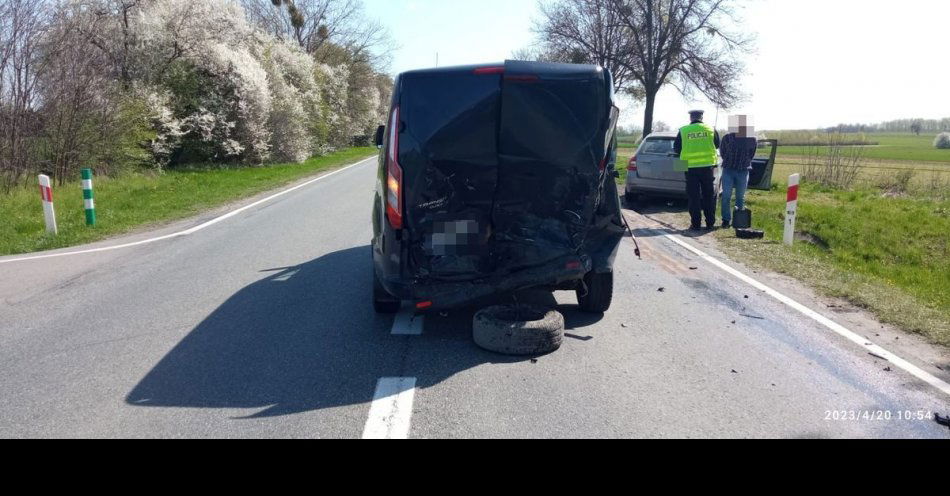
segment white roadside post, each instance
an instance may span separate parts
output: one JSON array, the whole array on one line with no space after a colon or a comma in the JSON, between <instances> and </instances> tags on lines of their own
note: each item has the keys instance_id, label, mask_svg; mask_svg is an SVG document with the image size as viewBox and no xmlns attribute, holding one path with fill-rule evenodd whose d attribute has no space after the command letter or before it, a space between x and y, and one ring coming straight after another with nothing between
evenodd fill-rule
<instances>
[{"instance_id":1,"label":"white roadside post","mask_svg":"<svg viewBox=\"0 0 950 496\"><path fill-rule=\"evenodd\" d=\"M787 207L785 219L784 243L788 246L793 246L796 223L797 213L800 178L800 174L795 174L789 177L789 184L787 200Z\"/></svg>"},{"instance_id":2,"label":"white roadside post","mask_svg":"<svg viewBox=\"0 0 950 496\"><path fill-rule=\"evenodd\" d=\"M43 205L46 229L47 232L56 235L58 232L53 201L53 197L50 179L47 175L39 175L39 183Z\"/></svg>"}]
</instances>

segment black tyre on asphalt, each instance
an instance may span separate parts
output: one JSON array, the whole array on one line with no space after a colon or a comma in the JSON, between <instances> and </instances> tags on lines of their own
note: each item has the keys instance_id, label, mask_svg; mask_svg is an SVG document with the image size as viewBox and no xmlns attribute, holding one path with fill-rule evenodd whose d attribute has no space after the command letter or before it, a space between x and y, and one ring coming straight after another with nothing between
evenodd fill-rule
<instances>
[{"instance_id":1,"label":"black tyre on asphalt","mask_svg":"<svg viewBox=\"0 0 950 496\"><path fill-rule=\"evenodd\" d=\"M381 284L374 270L373 281L373 305L376 313L383 314L394 314L399 312L401 305L401 301L389 294Z\"/></svg>"},{"instance_id":2,"label":"black tyre on asphalt","mask_svg":"<svg viewBox=\"0 0 950 496\"><path fill-rule=\"evenodd\" d=\"M481 310L475 315L473 323L473 338L477 345L484 349L502 354L520 356L547 354L558 349L562 344L564 328L564 317L555 310L533 305L508 305L491 307Z\"/></svg>"},{"instance_id":3,"label":"black tyre on asphalt","mask_svg":"<svg viewBox=\"0 0 950 496\"><path fill-rule=\"evenodd\" d=\"M639 206L642 202L642 195L635 193L628 193L630 192L624 194L624 200L625 206L632 208Z\"/></svg>"},{"instance_id":4,"label":"black tyre on asphalt","mask_svg":"<svg viewBox=\"0 0 950 496\"><path fill-rule=\"evenodd\" d=\"M598 273L591 272L585 276L584 281L586 288L578 288L577 293L578 302L582 311L590 313L605 313L610 309L612 302L614 280L612 272L598 274Z\"/></svg>"}]
</instances>

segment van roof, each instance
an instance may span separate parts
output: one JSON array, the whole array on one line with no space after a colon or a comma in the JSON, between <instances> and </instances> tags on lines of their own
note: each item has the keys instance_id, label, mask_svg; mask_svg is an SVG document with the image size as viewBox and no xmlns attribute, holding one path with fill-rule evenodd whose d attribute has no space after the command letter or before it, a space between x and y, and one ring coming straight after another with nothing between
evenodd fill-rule
<instances>
[{"instance_id":1,"label":"van roof","mask_svg":"<svg viewBox=\"0 0 950 496\"><path fill-rule=\"evenodd\" d=\"M520 71L531 70L547 76L556 75L573 75L585 73L599 73L604 70L597 65L583 64L571 64L521 61L509 61L502 62L420 69L403 72L400 76L447 74L463 72L471 72L481 69L506 67L510 69L516 69Z\"/></svg>"}]
</instances>

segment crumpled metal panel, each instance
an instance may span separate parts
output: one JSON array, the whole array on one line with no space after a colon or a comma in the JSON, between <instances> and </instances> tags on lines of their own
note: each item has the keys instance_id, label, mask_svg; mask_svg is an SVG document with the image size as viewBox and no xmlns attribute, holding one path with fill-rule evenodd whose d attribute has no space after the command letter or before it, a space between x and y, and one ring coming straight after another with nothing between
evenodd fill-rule
<instances>
[{"instance_id":1,"label":"crumpled metal panel","mask_svg":"<svg viewBox=\"0 0 950 496\"><path fill-rule=\"evenodd\" d=\"M505 68L499 138L499 177L493 214L495 232L494 251L498 266L509 272L540 265L562 257L579 253L584 246L600 198L603 175L600 166L606 155L604 138L609 119L609 97L604 73L587 66L541 64L525 62L507 62Z\"/></svg>"},{"instance_id":2,"label":"crumpled metal panel","mask_svg":"<svg viewBox=\"0 0 950 496\"><path fill-rule=\"evenodd\" d=\"M469 69L433 74L410 74L403 80L404 88L401 105L405 124L401 143L400 160L403 165L409 230L409 264L417 277L443 279L470 279L473 275L493 272L489 243L492 235L491 214L498 176L497 133L501 91L499 75L476 76Z\"/></svg>"},{"instance_id":3,"label":"crumpled metal panel","mask_svg":"<svg viewBox=\"0 0 950 496\"><path fill-rule=\"evenodd\" d=\"M613 222L603 218L618 215L604 199L603 183L614 180L599 167L607 154L605 137L610 127L611 96L604 72L591 66L506 62L504 74L474 74L470 68L403 75L401 108L404 126L400 137L400 163L404 169L409 267L413 278L433 284L493 279L592 251L611 255L623 234L603 233ZM593 226L598 226L594 237L590 235Z\"/></svg>"}]
</instances>

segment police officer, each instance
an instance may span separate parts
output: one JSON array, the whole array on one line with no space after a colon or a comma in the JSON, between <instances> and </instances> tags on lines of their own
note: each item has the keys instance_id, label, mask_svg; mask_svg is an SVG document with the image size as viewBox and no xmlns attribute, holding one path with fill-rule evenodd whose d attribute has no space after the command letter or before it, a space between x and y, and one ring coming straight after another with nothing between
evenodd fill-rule
<instances>
[{"instance_id":1,"label":"police officer","mask_svg":"<svg viewBox=\"0 0 950 496\"><path fill-rule=\"evenodd\" d=\"M681 129L674 143L674 150L680 157L681 165L686 167L687 190L691 220L691 230L702 230L702 215L705 214L707 230L716 229L716 193L714 189L714 170L718 163L717 151L720 146L720 137L717 131L703 123L704 111L696 110L690 112L691 124Z\"/></svg>"}]
</instances>

